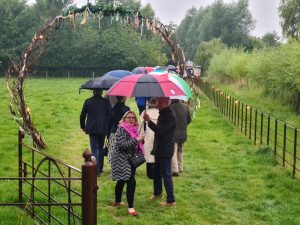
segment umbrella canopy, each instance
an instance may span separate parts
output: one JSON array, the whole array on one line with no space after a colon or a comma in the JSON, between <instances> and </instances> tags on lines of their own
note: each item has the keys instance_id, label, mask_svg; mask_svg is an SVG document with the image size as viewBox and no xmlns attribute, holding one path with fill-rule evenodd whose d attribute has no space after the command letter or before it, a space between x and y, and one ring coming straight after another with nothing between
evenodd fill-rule
<instances>
[{"instance_id":1,"label":"umbrella canopy","mask_svg":"<svg viewBox=\"0 0 300 225\"><path fill-rule=\"evenodd\" d=\"M169 80L167 76L160 76L148 74L140 74L138 75L134 75L126 77L122 79L109 89L107 93L109 95L123 96L146 97L163 97L182 96L186 95L176 84Z\"/></svg>"},{"instance_id":2,"label":"umbrella canopy","mask_svg":"<svg viewBox=\"0 0 300 225\"><path fill-rule=\"evenodd\" d=\"M182 78L177 75L173 73L163 72L157 71L153 71L155 72L148 73L152 75L167 76L169 80L176 84L185 94L185 96L180 95L176 96L171 96L171 99L178 99L186 101L191 97L192 97L192 93L189 86L186 82L186 81L182 79Z\"/></svg>"},{"instance_id":3,"label":"umbrella canopy","mask_svg":"<svg viewBox=\"0 0 300 225\"><path fill-rule=\"evenodd\" d=\"M118 81L121 79L114 77L107 75L108 76L104 76L91 79L85 82L79 89L91 89L89 90L102 89L107 90L111 87Z\"/></svg>"},{"instance_id":4,"label":"umbrella canopy","mask_svg":"<svg viewBox=\"0 0 300 225\"><path fill-rule=\"evenodd\" d=\"M131 73L136 74L146 74L154 70L154 68L152 67L137 67L131 71L133 72Z\"/></svg>"},{"instance_id":5,"label":"umbrella canopy","mask_svg":"<svg viewBox=\"0 0 300 225\"><path fill-rule=\"evenodd\" d=\"M111 71L110 71L104 74L103 76L107 76L107 75L118 78L122 78L133 74L129 71L125 70L113 70Z\"/></svg>"}]
</instances>

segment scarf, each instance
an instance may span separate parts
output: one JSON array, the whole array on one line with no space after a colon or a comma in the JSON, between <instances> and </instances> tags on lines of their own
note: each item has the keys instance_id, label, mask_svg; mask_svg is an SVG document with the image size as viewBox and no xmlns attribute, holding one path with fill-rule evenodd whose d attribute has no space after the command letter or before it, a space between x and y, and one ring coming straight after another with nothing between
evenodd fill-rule
<instances>
[{"instance_id":1,"label":"scarf","mask_svg":"<svg viewBox=\"0 0 300 225\"><path fill-rule=\"evenodd\" d=\"M137 138L139 135L138 129L138 125L131 126L127 123L121 122L120 125L124 130L128 132L131 138ZM138 144L135 148L134 150L134 154L136 154L138 151L138 147L142 152L144 156L144 147L142 142L138 142Z\"/></svg>"}]
</instances>

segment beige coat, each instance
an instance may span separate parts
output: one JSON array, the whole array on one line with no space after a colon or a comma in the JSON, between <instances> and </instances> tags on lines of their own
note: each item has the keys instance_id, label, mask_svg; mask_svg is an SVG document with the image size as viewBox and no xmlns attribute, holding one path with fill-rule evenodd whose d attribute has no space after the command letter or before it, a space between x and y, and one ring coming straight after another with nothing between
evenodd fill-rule
<instances>
[{"instance_id":1,"label":"beige coat","mask_svg":"<svg viewBox=\"0 0 300 225\"><path fill-rule=\"evenodd\" d=\"M145 134L144 145L145 153L145 158L147 163L154 163L154 156L150 154L153 148L154 137L154 133L147 125L146 130L146 132L144 133L144 126L143 119L144 111L143 111L140 117L140 121L139 128L140 133L143 134ZM159 114L159 110L155 108L149 108L151 109L147 109L147 113L152 121L153 121L156 125Z\"/></svg>"}]
</instances>

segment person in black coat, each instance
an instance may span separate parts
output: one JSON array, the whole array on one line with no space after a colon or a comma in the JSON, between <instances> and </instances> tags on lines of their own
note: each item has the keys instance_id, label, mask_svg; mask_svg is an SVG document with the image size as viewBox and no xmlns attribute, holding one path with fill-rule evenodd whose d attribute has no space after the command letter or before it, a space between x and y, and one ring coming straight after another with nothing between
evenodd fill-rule
<instances>
[{"instance_id":1,"label":"person in black coat","mask_svg":"<svg viewBox=\"0 0 300 225\"><path fill-rule=\"evenodd\" d=\"M81 113L80 118L80 124L81 128L85 133L89 135L90 142L90 146L92 151L93 156L95 156L97 160L97 175L99 176L103 170L104 158L104 152L103 147L105 138L110 132L113 120L113 112L109 101L102 97L102 90L94 90L93 92L94 96L85 100Z\"/></svg>"},{"instance_id":2,"label":"person in black coat","mask_svg":"<svg viewBox=\"0 0 300 225\"><path fill-rule=\"evenodd\" d=\"M175 141L174 135L177 122L175 114L170 107L170 98L162 97L157 99L157 106L159 110L159 115L157 123L152 122L148 114L146 112L143 117L148 124L148 127L154 131L154 135L153 154L155 157L155 162L153 174L154 190L154 194L151 199L162 197L162 179L163 179L166 192L167 192L167 202L161 202L161 206L176 206L175 196L173 190L173 184L171 167L172 157L174 153L174 149Z\"/></svg>"},{"instance_id":3,"label":"person in black coat","mask_svg":"<svg viewBox=\"0 0 300 225\"><path fill-rule=\"evenodd\" d=\"M112 132L115 133L118 127L119 123L123 116L126 112L130 111L130 107L129 107L125 105L126 99L126 97L121 96L117 96L117 102L113 107L114 117L114 121L112 127Z\"/></svg>"}]
</instances>

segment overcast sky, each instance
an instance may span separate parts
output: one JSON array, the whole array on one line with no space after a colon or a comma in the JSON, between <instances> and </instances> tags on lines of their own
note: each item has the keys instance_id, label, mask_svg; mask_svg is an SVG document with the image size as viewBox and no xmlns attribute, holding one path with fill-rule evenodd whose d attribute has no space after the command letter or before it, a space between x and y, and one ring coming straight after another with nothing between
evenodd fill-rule
<instances>
[{"instance_id":1,"label":"overcast sky","mask_svg":"<svg viewBox=\"0 0 300 225\"><path fill-rule=\"evenodd\" d=\"M281 30L279 22L279 16L278 9L280 0L249 0L249 8L251 12L253 17L256 21L255 30L251 33L257 36L263 36L267 32L272 32L274 29L281 37ZM176 24L180 24L180 22L184 17L188 9L192 8L194 5L197 9L201 6L206 6L213 3L215 0L141 0L143 5L150 3L154 9L157 15L163 23L167 23L171 21L175 22ZM222 0L226 3L236 2L236 0Z\"/></svg>"},{"instance_id":2,"label":"overcast sky","mask_svg":"<svg viewBox=\"0 0 300 225\"><path fill-rule=\"evenodd\" d=\"M267 32L276 31L281 37L281 30L279 22L279 16L278 9L280 0L249 0L249 8L251 12L253 17L256 21L255 29L252 33L253 35L261 37ZM192 8L194 5L197 9L201 6L206 6L213 3L215 0L141 0L142 4L145 5L149 2L154 9L156 16L160 18L161 22L166 23L172 21L179 25L181 20L183 19L188 9ZM78 4L77 6L84 4L86 4L87 0L75 0ZM238 0L222 0L226 3L236 2ZM89 1L93 3L93 0Z\"/></svg>"}]
</instances>

